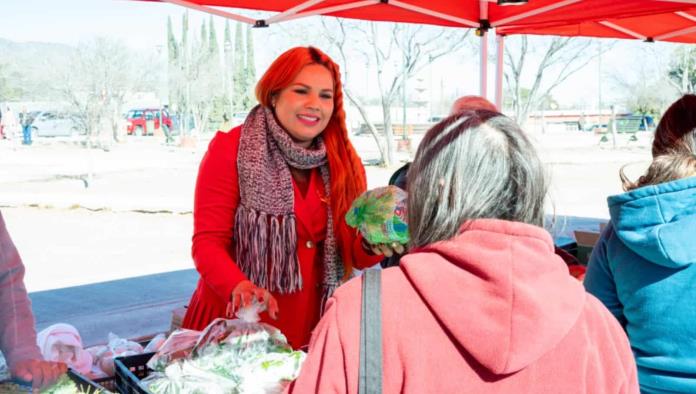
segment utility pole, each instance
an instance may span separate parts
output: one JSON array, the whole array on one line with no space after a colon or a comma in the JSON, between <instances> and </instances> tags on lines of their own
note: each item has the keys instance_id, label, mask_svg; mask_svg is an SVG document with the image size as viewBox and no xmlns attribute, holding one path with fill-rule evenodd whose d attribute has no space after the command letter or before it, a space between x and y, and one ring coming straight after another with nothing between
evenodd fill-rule
<instances>
[{"instance_id":1,"label":"utility pole","mask_svg":"<svg viewBox=\"0 0 696 394\"><path fill-rule=\"evenodd\" d=\"M598 120L599 118L598 124L601 126L603 120L602 113L602 109L603 105L602 100L602 55L601 57L602 51L602 44L601 40L598 40L598 57L597 55L598 63L598 113L599 111Z\"/></svg>"}]
</instances>

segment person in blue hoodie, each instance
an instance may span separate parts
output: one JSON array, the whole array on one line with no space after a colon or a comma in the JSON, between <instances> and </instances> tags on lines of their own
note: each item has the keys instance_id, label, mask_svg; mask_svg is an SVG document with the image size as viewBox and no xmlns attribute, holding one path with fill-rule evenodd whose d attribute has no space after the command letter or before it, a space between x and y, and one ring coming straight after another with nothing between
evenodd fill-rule
<instances>
[{"instance_id":1,"label":"person in blue hoodie","mask_svg":"<svg viewBox=\"0 0 696 394\"><path fill-rule=\"evenodd\" d=\"M657 129L653 146L653 161L646 173L635 182L631 182L621 173L625 193L609 197L608 202L611 220L593 251L584 282L587 290L601 300L626 329L637 364L640 385L642 393L696 393L696 276L696 131L696 96L687 95L673 104L664 115Z\"/></svg>"}]
</instances>

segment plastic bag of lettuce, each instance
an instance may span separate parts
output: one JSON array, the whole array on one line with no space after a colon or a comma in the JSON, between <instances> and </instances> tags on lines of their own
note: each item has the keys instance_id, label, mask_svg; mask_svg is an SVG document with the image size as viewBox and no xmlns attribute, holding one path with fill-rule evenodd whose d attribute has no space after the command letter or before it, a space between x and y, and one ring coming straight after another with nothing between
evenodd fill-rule
<instances>
[{"instance_id":1,"label":"plastic bag of lettuce","mask_svg":"<svg viewBox=\"0 0 696 394\"><path fill-rule=\"evenodd\" d=\"M293 351L283 334L276 328L258 321L258 313L263 306L255 305L237 314L240 319L231 320L219 318L215 320L203 330L193 350L188 358L176 361L163 368L159 365L148 365L157 371L142 381L152 393L200 393L269 394L282 392L286 385L297 377L306 354L300 351Z\"/></svg>"}]
</instances>

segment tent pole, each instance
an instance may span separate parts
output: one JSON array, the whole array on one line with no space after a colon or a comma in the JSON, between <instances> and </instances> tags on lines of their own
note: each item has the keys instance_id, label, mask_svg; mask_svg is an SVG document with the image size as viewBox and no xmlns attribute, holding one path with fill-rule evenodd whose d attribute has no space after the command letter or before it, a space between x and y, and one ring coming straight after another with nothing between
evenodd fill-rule
<instances>
[{"instance_id":1,"label":"tent pole","mask_svg":"<svg viewBox=\"0 0 696 394\"><path fill-rule=\"evenodd\" d=\"M480 56L480 96L487 99L488 71L488 29L490 28L489 17L488 0L479 0L479 19L480 27L476 30L481 39Z\"/></svg>"},{"instance_id":2,"label":"tent pole","mask_svg":"<svg viewBox=\"0 0 696 394\"><path fill-rule=\"evenodd\" d=\"M488 33L484 29L481 33L480 59L480 96L486 98L487 96L488 60Z\"/></svg>"},{"instance_id":3,"label":"tent pole","mask_svg":"<svg viewBox=\"0 0 696 394\"><path fill-rule=\"evenodd\" d=\"M496 38L497 47L496 64L496 81L495 104L498 110L502 112L503 108L503 84L504 62L504 35L497 35Z\"/></svg>"}]
</instances>

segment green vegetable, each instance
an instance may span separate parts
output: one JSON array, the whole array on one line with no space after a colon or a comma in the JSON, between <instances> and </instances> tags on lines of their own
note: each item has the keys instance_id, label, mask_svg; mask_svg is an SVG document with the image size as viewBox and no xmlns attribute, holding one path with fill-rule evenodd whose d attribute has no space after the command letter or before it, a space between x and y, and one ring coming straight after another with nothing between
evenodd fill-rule
<instances>
[{"instance_id":1,"label":"green vegetable","mask_svg":"<svg viewBox=\"0 0 696 394\"><path fill-rule=\"evenodd\" d=\"M63 374L55 384L48 388L41 391L44 394L98 394L103 391L95 389L91 389L87 392L80 390L74 381L67 374Z\"/></svg>"}]
</instances>

